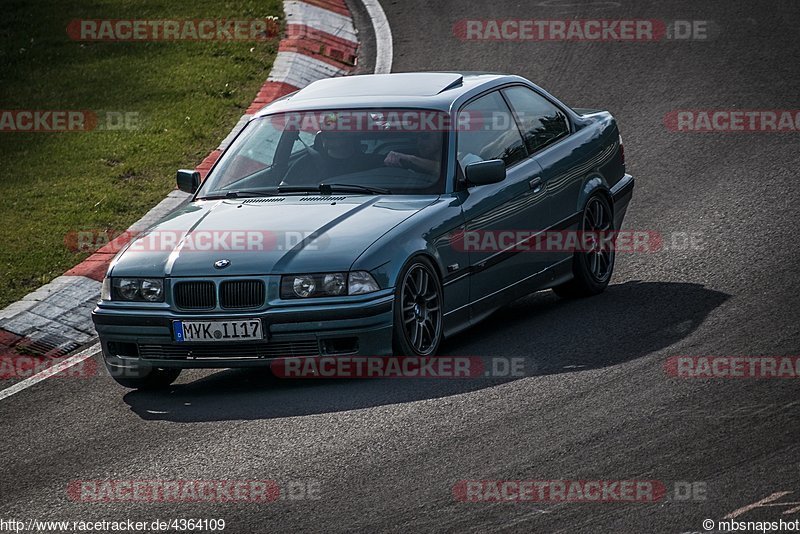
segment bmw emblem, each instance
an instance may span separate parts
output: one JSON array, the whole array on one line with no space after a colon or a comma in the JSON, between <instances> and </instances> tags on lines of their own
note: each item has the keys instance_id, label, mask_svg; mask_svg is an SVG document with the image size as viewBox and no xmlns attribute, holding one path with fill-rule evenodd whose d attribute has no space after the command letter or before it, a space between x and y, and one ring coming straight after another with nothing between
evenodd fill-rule
<instances>
[{"instance_id":1,"label":"bmw emblem","mask_svg":"<svg viewBox=\"0 0 800 534\"><path fill-rule=\"evenodd\" d=\"M230 260L226 259L220 259L214 263L214 267L217 269L222 269L227 268L231 264Z\"/></svg>"}]
</instances>

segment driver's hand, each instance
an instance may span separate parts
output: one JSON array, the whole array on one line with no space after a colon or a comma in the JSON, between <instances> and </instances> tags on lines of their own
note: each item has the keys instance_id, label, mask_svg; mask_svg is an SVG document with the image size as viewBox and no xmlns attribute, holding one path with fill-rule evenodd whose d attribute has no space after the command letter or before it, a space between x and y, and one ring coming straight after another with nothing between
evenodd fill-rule
<instances>
[{"instance_id":1,"label":"driver's hand","mask_svg":"<svg viewBox=\"0 0 800 534\"><path fill-rule=\"evenodd\" d=\"M384 161L384 164L389 167L403 167L403 163L406 155L395 151L390 151L387 155Z\"/></svg>"}]
</instances>

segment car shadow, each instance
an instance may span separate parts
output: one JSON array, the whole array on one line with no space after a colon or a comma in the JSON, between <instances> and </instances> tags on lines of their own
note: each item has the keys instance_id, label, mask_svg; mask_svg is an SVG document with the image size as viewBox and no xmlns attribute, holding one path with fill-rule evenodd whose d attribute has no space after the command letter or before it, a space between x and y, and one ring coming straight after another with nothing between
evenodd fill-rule
<instances>
[{"instance_id":1,"label":"car shadow","mask_svg":"<svg viewBox=\"0 0 800 534\"><path fill-rule=\"evenodd\" d=\"M441 355L512 359L522 359L525 377L572 372L616 365L636 359L674 344L693 332L711 312L730 297L726 294L688 283L629 282L610 286L604 294L589 299L561 300L550 291L529 295L499 310L483 322L444 343L440 351ZM236 369L220 371L191 382L173 385L169 390L160 392L132 391L124 396L124 400L142 419L180 422L267 419L336 412L450 396L490 387L521 378L507 377L392 379L281 379L264 370Z\"/></svg>"}]
</instances>

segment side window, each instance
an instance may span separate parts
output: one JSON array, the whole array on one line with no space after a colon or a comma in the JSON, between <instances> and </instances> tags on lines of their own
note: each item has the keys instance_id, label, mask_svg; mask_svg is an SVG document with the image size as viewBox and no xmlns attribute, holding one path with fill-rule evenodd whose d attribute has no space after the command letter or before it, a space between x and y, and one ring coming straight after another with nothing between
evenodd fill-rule
<instances>
[{"instance_id":1,"label":"side window","mask_svg":"<svg viewBox=\"0 0 800 534\"><path fill-rule=\"evenodd\" d=\"M499 92L495 91L479 98L466 105L460 112L463 116L459 120L459 127L457 149L459 161L463 167L471 163L485 160L502 159L508 167L524 159L527 155L520 132L511 117L511 112Z\"/></svg>"},{"instance_id":2,"label":"side window","mask_svg":"<svg viewBox=\"0 0 800 534\"><path fill-rule=\"evenodd\" d=\"M559 139L569 134L569 127L567 118L562 111L546 99L527 87L518 86L503 90L503 91L511 106L522 131L528 151L533 153L545 147Z\"/></svg>"}]
</instances>

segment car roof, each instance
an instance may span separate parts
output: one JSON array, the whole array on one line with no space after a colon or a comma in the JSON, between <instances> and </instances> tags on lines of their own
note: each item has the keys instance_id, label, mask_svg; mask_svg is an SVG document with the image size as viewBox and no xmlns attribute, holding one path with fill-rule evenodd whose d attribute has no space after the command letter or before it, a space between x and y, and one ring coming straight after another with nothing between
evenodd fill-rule
<instances>
[{"instance_id":1,"label":"car roof","mask_svg":"<svg viewBox=\"0 0 800 534\"><path fill-rule=\"evenodd\" d=\"M419 108L449 111L456 100L463 96L479 92L488 88L510 82L529 82L520 77L494 73L474 72L414 72L376 75L358 75L324 79L312 83L303 89L291 94L276 101L257 113L261 115L279 112L321 109L352 109L374 107L401 107Z\"/></svg>"}]
</instances>

